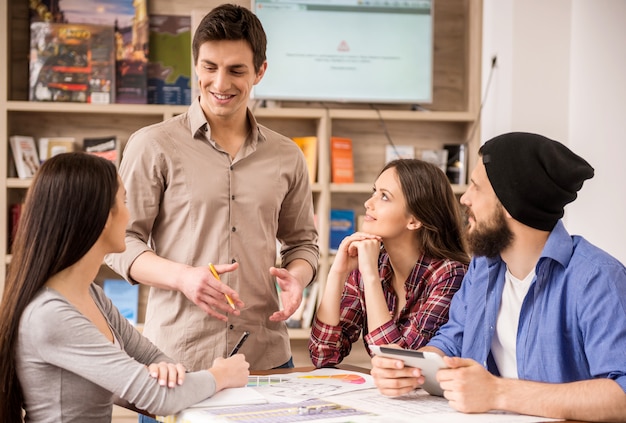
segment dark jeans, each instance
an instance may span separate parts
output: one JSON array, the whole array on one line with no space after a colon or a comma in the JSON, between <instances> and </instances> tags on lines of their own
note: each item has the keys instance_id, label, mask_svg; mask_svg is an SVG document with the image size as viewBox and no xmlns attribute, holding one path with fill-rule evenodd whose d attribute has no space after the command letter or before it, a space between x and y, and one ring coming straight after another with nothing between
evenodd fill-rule
<instances>
[{"instance_id":1,"label":"dark jeans","mask_svg":"<svg viewBox=\"0 0 626 423\"><path fill-rule=\"evenodd\" d=\"M138 423L159 423L158 421L150 417L143 415L139 414L139 416ZM289 357L291 358L287 362L280 366L274 368L274 369L293 368L294 368L293 359L293 357Z\"/></svg>"},{"instance_id":2,"label":"dark jeans","mask_svg":"<svg viewBox=\"0 0 626 423\"><path fill-rule=\"evenodd\" d=\"M291 358L287 362L280 366L273 368L274 369L294 368L293 359L293 357L289 357Z\"/></svg>"},{"instance_id":3,"label":"dark jeans","mask_svg":"<svg viewBox=\"0 0 626 423\"><path fill-rule=\"evenodd\" d=\"M138 423L159 423L158 421L150 417L140 414L139 415Z\"/></svg>"}]
</instances>

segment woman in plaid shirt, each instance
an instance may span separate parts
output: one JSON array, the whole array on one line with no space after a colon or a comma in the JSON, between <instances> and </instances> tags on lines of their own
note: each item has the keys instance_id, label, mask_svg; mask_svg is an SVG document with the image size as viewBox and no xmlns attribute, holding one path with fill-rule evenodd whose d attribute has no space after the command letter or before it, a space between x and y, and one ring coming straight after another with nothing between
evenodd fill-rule
<instances>
[{"instance_id":1,"label":"woman in plaid shirt","mask_svg":"<svg viewBox=\"0 0 626 423\"><path fill-rule=\"evenodd\" d=\"M446 175L435 165L417 159L401 159L387 163L374 184L372 196L364 203L366 212L361 232L347 236L340 245L327 279L322 300L313 323L309 346L312 362L317 367L333 366L341 362L350 352L353 343L362 335L366 348L370 345L396 344L403 348L416 349L424 345L448 319L448 312L451 299L460 286L469 262L469 256L466 250L459 204L453 193Z\"/></svg>"}]
</instances>

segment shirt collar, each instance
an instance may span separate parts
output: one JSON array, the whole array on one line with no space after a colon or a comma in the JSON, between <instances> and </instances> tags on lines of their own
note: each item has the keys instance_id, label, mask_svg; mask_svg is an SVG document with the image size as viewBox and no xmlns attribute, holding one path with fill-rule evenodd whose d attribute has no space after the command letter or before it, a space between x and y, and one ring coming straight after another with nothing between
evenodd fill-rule
<instances>
[{"instance_id":1,"label":"shirt collar","mask_svg":"<svg viewBox=\"0 0 626 423\"><path fill-rule=\"evenodd\" d=\"M559 220L552 230L544 247L540 257L540 262L544 257L559 262L563 267L567 267L571 258L573 249L573 242L572 238L565 228L564 224Z\"/></svg>"},{"instance_id":2,"label":"shirt collar","mask_svg":"<svg viewBox=\"0 0 626 423\"><path fill-rule=\"evenodd\" d=\"M265 136L261 132L258 124L254 115L248 107L247 112L247 117L252 129L251 130L251 135L249 138L251 144L250 144L252 148L256 149L257 144L266 140Z\"/></svg>"},{"instance_id":3,"label":"shirt collar","mask_svg":"<svg viewBox=\"0 0 626 423\"><path fill-rule=\"evenodd\" d=\"M205 136L203 135L209 131L208 123L200 105L200 100L198 96L191 104L188 110L188 113L190 125L190 131L194 138L201 134L201 138Z\"/></svg>"},{"instance_id":4,"label":"shirt collar","mask_svg":"<svg viewBox=\"0 0 626 423\"><path fill-rule=\"evenodd\" d=\"M190 131L194 138L199 136L204 139L210 140L210 127L200 105L200 101L199 97L194 101L193 101L188 110L188 113L190 125ZM254 115L248 107L247 112L247 117L252 129L249 139L248 147L250 147L254 150L259 142L263 142L266 140L259 128L259 126Z\"/></svg>"},{"instance_id":5,"label":"shirt collar","mask_svg":"<svg viewBox=\"0 0 626 423\"><path fill-rule=\"evenodd\" d=\"M559 263L566 268L572 255L573 245L573 241L570 235L565 228L564 224L559 220L550 233L547 241L544 246L538 262L541 262L545 259L553 260ZM490 266L498 264L503 261L499 255L496 257L486 258Z\"/></svg>"}]
</instances>

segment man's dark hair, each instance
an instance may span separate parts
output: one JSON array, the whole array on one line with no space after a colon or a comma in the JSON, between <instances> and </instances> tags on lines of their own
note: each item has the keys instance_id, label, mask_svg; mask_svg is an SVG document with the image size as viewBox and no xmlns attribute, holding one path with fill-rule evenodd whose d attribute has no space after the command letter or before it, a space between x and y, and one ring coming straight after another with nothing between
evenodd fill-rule
<instances>
[{"instance_id":1,"label":"man's dark hair","mask_svg":"<svg viewBox=\"0 0 626 423\"><path fill-rule=\"evenodd\" d=\"M232 41L243 40L249 44L253 53L253 62L257 74L266 59L266 49L267 41L265 32L260 21L250 10L240 6L231 4L224 4L213 9L203 18L195 32L192 44L192 49L194 64L197 64L198 57L200 46L206 42L228 40Z\"/></svg>"}]
</instances>

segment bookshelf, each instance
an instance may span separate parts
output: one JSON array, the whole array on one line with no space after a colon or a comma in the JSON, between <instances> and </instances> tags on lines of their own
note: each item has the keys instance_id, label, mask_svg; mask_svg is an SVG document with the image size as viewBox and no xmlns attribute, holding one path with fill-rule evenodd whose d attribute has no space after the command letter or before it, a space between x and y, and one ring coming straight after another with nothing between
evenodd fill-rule
<instances>
[{"instance_id":1,"label":"bookshelf","mask_svg":"<svg viewBox=\"0 0 626 423\"><path fill-rule=\"evenodd\" d=\"M434 100L426 112L415 110L409 105L375 105L320 103L279 103L266 107L250 102L259 123L290 137L314 135L318 137L317 181L313 184L314 208L317 215L321 258L317 274L321 290L332 260L329 250L329 218L331 208L347 208L355 210L357 215L363 213L363 203L370 193L372 185L385 160L385 147L388 143L383 127L396 145L414 145L418 158L420 149L442 148L444 144L468 143L468 166L475 162L480 141L480 132L477 128L480 108L482 0L435 0ZM72 103L37 103L28 101L28 2L2 2L0 9L0 51L0 67L3 71L0 80L0 129L4 142L0 152L0 240L0 294L3 290L6 271L11 259L9 247L10 223L10 206L23 198L31 181L16 178L8 141L10 135L51 136L73 136L77 139L115 135L123 147L131 133L144 126L164 120L186 111L187 106L145 105L118 104L102 105ZM330 136L348 137L353 140L355 184L335 184L330 182ZM209 8L203 0L182 0L173 3L167 0L150 0L149 13L190 14L193 9ZM308 339L308 329L291 329L292 339ZM147 291L143 286L140 292L139 317L143 316ZM101 279L116 277L111 270L103 266ZM456 185L452 187L457 195L465 191L465 185Z\"/></svg>"}]
</instances>

